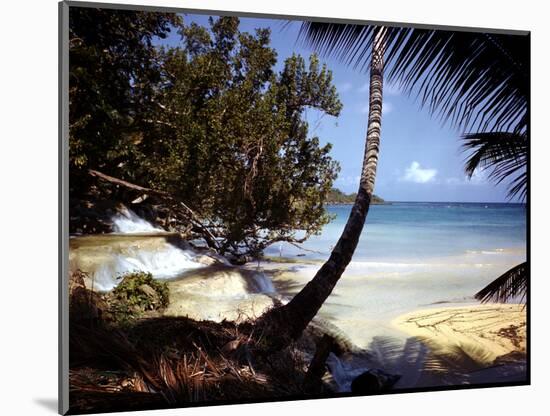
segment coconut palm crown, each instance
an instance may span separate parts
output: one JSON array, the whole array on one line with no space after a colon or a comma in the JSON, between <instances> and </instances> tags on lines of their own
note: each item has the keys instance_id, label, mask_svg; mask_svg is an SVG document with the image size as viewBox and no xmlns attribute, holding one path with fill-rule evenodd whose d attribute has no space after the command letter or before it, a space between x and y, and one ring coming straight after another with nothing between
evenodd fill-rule
<instances>
[{"instance_id":1,"label":"coconut palm crown","mask_svg":"<svg viewBox=\"0 0 550 416\"><path fill-rule=\"evenodd\" d=\"M529 35L438 30L396 27L389 26L387 35L386 64L385 75L388 81L416 99L435 116L445 122L449 122L464 133L464 149L468 154L466 173L471 176L476 169L489 169L489 178L499 183L504 181L509 183L509 196L525 200L527 184L526 172L528 139L529 51ZM307 45L315 49L325 56L332 56L360 71L367 71L369 63L375 27L366 25L325 23L308 21L302 24L298 37Z\"/></svg>"}]
</instances>

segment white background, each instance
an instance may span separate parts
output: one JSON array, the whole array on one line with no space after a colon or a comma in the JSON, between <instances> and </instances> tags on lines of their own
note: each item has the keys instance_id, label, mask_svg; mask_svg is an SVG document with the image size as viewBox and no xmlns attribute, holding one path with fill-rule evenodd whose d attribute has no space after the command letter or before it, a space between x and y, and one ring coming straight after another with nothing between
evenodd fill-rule
<instances>
[{"instance_id":1,"label":"white background","mask_svg":"<svg viewBox=\"0 0 550 416\"><path fill-rule=\"evenodd\" d=\"M57 143L57 88L57 5L55 0L4 1L0 11L0 95L1 99L0 124L0 216L2 223L0 230L0 414L42 415L55 413L57 390ZM548 206L547 166L550 162L549 141L548 77L550 44L548 11L544 1L457 0L453 2L416 0L385 1L343 0L322 3L318 0L247 1L243 0L161 1L134 0L141 4L345 18L532 30L532 306L532 386L522 387L412 394L362 398L339 399L147 412L151 415L212 415L299 414L349 414L474 415L487 413L504 415L531 414L548 414L550 388L548 308L550 288L547 258Z\"/></svg>"}]
</instances>

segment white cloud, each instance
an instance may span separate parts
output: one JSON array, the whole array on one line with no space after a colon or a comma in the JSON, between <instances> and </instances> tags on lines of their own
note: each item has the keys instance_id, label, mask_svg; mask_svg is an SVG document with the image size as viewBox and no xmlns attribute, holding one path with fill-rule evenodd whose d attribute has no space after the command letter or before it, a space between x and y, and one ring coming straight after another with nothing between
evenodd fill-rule
<instances>
[{"instance_id":1,"label":"white cloud","mask_svg":"<svg viewBox=\"0 0 550 416\"><path fill-rule=\"evenodd\" d=\"M348 91L352 89L352 84L348 82L342 84L337 87L338 92L343 93Z\"/></svg>"},{"instance_id":2,"label":"white cloud","mask_svg":"<svg viewBox=\"0 0 550 416\"><path fill-rule=\"evenodd\" d=\"M461 178L453 177L449 177L445 179L445 184L450 185L456 186L461 185L459 186L466 185L480 185L485 184L488 182L487 178L487 174L485 170L476 169L473 174L471 178L467 175Z\"/></svg>"},{"instance_id":3,"label":"white cloud","mask_svg":"<svg viewBox=\"0 0 550 416\"><path fill-rule=\"evenodd\" d=\"M418 161L413 161L409 167L405 171L405 173L402 179L406 181L417 183L426 183L430 182L434 180L437 174L437 170L435 169L422 168Z\"/></svg>"}]
</instances>

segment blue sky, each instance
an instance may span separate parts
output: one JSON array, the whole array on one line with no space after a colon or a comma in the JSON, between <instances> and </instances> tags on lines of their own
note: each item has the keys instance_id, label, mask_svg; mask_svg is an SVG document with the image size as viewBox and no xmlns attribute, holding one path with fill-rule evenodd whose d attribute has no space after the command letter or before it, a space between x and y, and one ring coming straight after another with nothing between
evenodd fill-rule
<instances>
[{"instance_id":1,"label":"blue sky","mask_svg":"<svg viewBox=\"0 0 550 416\"><path fill-rule=\"evenodd\" d=\"M495 185L487 180L485 172L479 172L471 179L467 179L464 173L465 154L461 152L460 131L442 123L419 105L414 99L401 92L396 86L385 84L381 145L375 193L388 201L447 201L474 202L508 202L506 184ZM333 73L333 81L338 91L344 107L339 117L322 116L316 111L308 111L307 116L310 127L310 135L318 136L321 143L332 142L332 156L341 164L341 170L335 186L346 192L356 192L362 161L368 109L368 74L350 68L335 59L321 56L321 62L326 64ZM240 31L253 32L255 28L268 27L272 30L271 44L278 54L277 69L281 68L285 58L296 53L308 58L314 51L296 42L300 23L294 22L285 26L281 20L241 18ZM188 15L184 17L186 23L193 21L204 26L208 26L208 16ZM165 42L175 47L179 42L179 35L174 33Z\"/></svg>"}]
</instances>

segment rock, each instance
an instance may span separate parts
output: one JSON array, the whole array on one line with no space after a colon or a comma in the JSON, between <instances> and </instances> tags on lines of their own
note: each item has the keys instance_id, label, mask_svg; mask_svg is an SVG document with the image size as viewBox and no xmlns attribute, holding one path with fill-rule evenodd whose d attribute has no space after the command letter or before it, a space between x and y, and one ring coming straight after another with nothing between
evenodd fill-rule
<instances>
[{"instance_id":1,"label":"rock","mask_svg":"<svg viewBox=\"0 0 550 416\"><path fill-rule=\"evenodd\" d=\"M400 375L392 375L377 369L372 369L363 373L354 379L351 385L351 392L358 394L367 394L378 393L390 390L393 386L401 377Z\"/></svg>"},{"instance_id":2,"label":"rock","mask_svg":"<svg viewBox=\"0 0 550 416\"><path fill-rule=\"evenodd\" d=\"M194 258L195 261L205 265L211 265L219 263L219 261L211 256L207 255L201 255Z\"/></svg>"},{"instance_id":3,"label":"rock","mask_svg":"<svg viewBox=\"0 0 550 416\"><path fill-rule=\"evenodd\" d=\"M154 305L159 305L160 303L160 297L156 291L155 289L154 289L150 286L146 284L143 284L138 287L139 292L140 291L148 297Z\"/></svg>"},{"instance_id":4,"label":"rock","mask_svg":"<svg viewBox=\"0 0 550 416\"><path fill-rule=\"evenodd\" d=\"M90 324L96 324L107 317L108 306L101 295L86 288L85 280L87 277L84 273L77 270L69 274L69 309L71 318L71 322L86 322Z\"/></svg>"}]
</instances>

